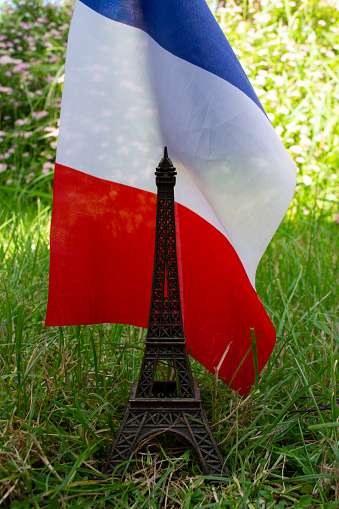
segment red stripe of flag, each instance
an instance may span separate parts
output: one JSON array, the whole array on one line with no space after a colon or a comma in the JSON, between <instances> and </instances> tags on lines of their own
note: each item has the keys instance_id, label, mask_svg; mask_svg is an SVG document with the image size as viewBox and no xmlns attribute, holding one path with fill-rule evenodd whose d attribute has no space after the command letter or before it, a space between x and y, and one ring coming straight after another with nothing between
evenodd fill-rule
<instances>
[{"instance_id":1,"label":"red stripe of flag","mask_svg":"<svg viewBox=\"0 0 339 509\"><path fill-rule=\"evenodd\" d=\"M156 194L101 179L58 164L55 172L53 213L51 231L51 251L50 286L46 322L47 326L101 323L125 323L147 328L151 293L154 253ZM258 365L260 371L268 360L275 342L275 331L234 249L225 237L205 220L184 206L177 204L176 210L177 220L178 257L184 327L187 340L187 347L194 358L213 373L228 345L227 371L221 367L219 374L228 384L251 345L250 327L254 327L256 336L261 333L258 342ZM231 384L232 388L245 395L254 381L253 355L250 351Z\"/></svg>"}]
</instances>

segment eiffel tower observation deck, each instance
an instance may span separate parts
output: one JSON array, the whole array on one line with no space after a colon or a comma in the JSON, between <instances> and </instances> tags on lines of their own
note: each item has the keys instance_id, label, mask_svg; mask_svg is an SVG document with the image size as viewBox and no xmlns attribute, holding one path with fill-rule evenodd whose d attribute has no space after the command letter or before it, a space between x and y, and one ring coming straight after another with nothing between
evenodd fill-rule
<instances>
[{"instance_id":1,"label":"eiffel tower observation deck","mask_svg":"<svg viewBox=\"0 0 339 509\"><path fill-rule=\"evenodd\" d=\"M165 147L164 156L156 169L157 201L155 247L152 290L148 328L145 343L145 349L139 379L134 382L126 408L124 417L104 466L103 474L122 478L128 464L140 442L159 434L168 432L180 435L196 450L204 473L220 477L225 471L224 462L209 426L204 404L201 398L198 382L193 380L189 358L187 354L181 308L176 245L174 188L177 174Z\"/></svg>"}]
</instances>

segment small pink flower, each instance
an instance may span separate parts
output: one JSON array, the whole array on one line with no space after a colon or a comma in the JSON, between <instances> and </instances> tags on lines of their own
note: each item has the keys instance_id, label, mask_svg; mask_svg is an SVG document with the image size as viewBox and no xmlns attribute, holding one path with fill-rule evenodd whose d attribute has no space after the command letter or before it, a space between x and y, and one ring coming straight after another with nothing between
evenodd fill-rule
<instances>
[{"instance_id":1,"label":"small pink flower","mask_svg":"<svg viewBox=\"0 0 339 509\"><path fill-rule=\"evenodd\" d=\"M46 158L49 159L54 159L55 156L48 152L44 151L45 152L41 152L41 155Z\"/></svg>"},{"instance_id":2,"label":"small pink flower","mask_svg":"<svg viewBox=\"0 0 339 509\"><path fill-rule=\"evenodd\" d=\"M34 173L30 172L32 173L29 173L26 179L26 183L29 183L34 177Z\"/></svg>"},{"instance_id":3,"label":"small pink flower","mask_svg":"<svg viewBox=\"0 0 339 509\"><path fill-rule=\"evenodd\" d=\"M49 173L50 171L54 169L54 164L48 161L46 162L45 162L43 166L42 173L45 174Z\"/></svg>"},{"instance_id":4,"label":"small pink flower","mask_svg":"<svg viewBox=\"0 0 339 509\"><path fill-rule=\"evenodd\" d=\"M58 128L50 127L52 126L48 126L42 129L42 130L51 134L48 136L53 136L57 137L59 133L59 129Z\"/></svg>"},{"instance_id":5,"label":"small pink flower","mask_svg":"<svg viewBox=\"0 0 339 509\"><path fill-rule=\"evenodd\" d=\"M29 152L25 152L21 155L23 155L23 157L29 157L30 153Z\"/></svg>"},{"instance_id":6,"label":"small pink flower","mask_svg":"<svg viewBox=\"0 0 339 509\"><path fill-rule=\"evenodd\" d=\"M4 55L0 57L0 64L4 65L7 64L21 64L23 61L20 59L16 59L8 56L8 55Z\"/></svg>"},{"instance_id":7,"label":"small pink flower","mask_svg":"<svg viewBox=\"0 0 339 509\"><path fill-rule=\"evenodd\" d=\"M32 112L31 116L35 119L39 119L43 118L48 115L48 112L46 111L41 111L39 112Z\"/></svg>"},{"instance_id":8,"label":"small pink flower","mask_svg":"<svg viewBox=\"0 0 339 509\"><path fill-rule=\"evenodd\" d=\"M52 106L55 107L60 108L61 106L61 98L58 98Z\"/></svg>"},{"instance_id":9,"label":"small pink flower","mask_svg":"<svg viewBox=\"0 0 339 509\"><path fill-rule=\"evenodd\" d=\"M28 66L29 65L25 63L21 63L17 65L16 65L12 68L13 72L21 72L26 70Z\"/></svg>"},{"instance_id":10,"label":"small pink flower","mask_svg":"<svg viewBox=\"0 0 339 509\"><path fill-rule=\"evenodd\" d=\"M54 151L57 147L57 143L56 141L52 141L50 144L51 147Z\"/></svg>"},{"instance_id":11,"label":"small pink flower","mask_svg":"<svg viewBox=\"0 0 339 509\"><path fill-rule=\"evenodd\" d=\"M16 107L21 105L21 103L15 100L15 99L11 97L7 100L10 102Z\"/></svg>"},{"instance_id":12,"label":"small pink flower","mask_svg":"<svg viewBox=\"0 0 339 509\"><path fill-rule=\"evenodd\" d=\"M13 89L9 87L6 87L0 86L0 92L7 93L5 94L9 94L13 93Z\"/></svg>"},{"instance_id":13,"label":"small pink flower","mask_svg":"<svg viewBox=\"0 0 339 509\"><path fill-rule=\"evenodd\" d=\"M25 125L28 121L27 117L26 119L19 119L15 121L15 125L21 126Z\"/></svg>"},{"instance_id":14,"label":"small pink flower","mask_svg":"<svg viewBox=\"0 0 339 509\"><path fill-rule=\"evenodd\" d=\"M4 172L7 168L7 164L1 163L0 164L0 173Z\"/></svg>"}]
</instances>

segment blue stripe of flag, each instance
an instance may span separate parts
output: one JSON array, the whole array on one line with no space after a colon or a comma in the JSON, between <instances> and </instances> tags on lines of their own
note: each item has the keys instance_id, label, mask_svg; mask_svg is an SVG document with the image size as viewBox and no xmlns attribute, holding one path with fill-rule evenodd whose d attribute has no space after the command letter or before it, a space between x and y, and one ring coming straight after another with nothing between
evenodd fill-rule
<instances>
[{"instance_id":1,"label":"blue stripe of flag","mask_svg":"<svg viewBox=\"0 0 339 509\"><path fill-rule=\"evenodd\" d=\"M251 99L264 111L246 75L229 43L204 0L79 0L91 9L104 16L115 21L139 28L147 33L161 46L174 55L210 72L227 81L239 89Z\"/></svg>"}]
</instances>

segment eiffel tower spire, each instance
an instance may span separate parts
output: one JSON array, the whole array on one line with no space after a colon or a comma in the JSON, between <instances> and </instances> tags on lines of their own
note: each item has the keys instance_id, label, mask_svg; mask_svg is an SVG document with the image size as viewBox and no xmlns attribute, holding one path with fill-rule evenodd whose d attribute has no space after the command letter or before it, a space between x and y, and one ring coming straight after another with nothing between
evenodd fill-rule
<instances>
[{"instance_id":1,"label":"eiffel tower spire","mask_svg":"<svg viewBox=\"0 0 339 509\"><path fill-rule=\"evenodd\" d=\"M152 294L147 339L149 341L164 339L184 340L180 299L180 293L178 275L176 244L174 190L177 172L168 156L167 147L164 148L164 156L156 169L157 201L156 232Z\"/></svg>"},{"instance_id":2,"label":"eiffel tower spire","mask_svg":"<svg viewBox=\"0 0 339 509\"><path fill-rule=\"evenodd\" d=\"M145 350L139 377L133 385L122 423L115 438L103 469L104 475L111 475L115 469L115 477L124 477L124 467L118 467L128 461L140 442L147 437L168 431L177 434L186 439L197 452L205 474L222 475L225 470L222 457L210 429L204 405L200 395L198 382L193 380L186 346L181 309L176 246L174 189L177 174L165 147L164 156L156 169L157 200L156 231L153 280L148 329L145 342Z\"/></svg>"}]
</instances>

